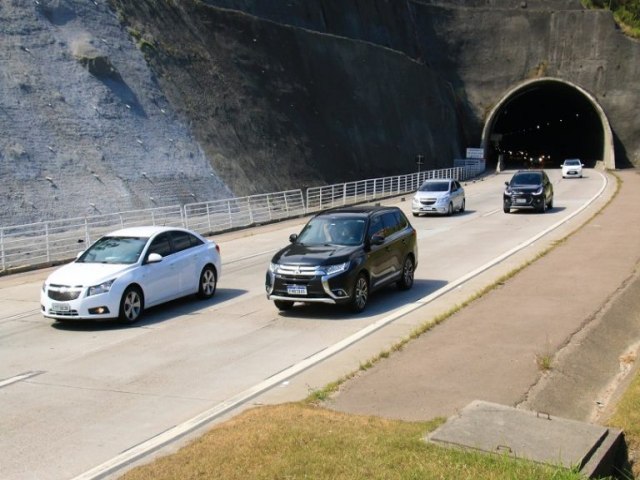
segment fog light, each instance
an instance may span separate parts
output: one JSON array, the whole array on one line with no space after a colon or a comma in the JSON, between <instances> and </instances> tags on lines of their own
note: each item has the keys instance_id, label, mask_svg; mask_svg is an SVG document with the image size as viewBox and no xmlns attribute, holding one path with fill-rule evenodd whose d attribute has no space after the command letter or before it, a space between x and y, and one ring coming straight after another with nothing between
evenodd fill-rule
<instances>
[{"instance_id":1,"label":"fog light","mask_svg":"<svg viewBox=\"0 0 640 480\"><path fill-rule=\"evenodd\" d=\"M338 290L333 290L334 295L335 295L338 297L346 297L347 295L347 293L342 289L336 289Z\"/></svg>"},{"instance_id":2,"label":"fog light","mask_svg":"<svg viewBox=\"0 0 640 480\"><path fill-rule=\"evenodd\" d=\"M99 315L111 313L110 312L107 306L101 306L99 307L89 309L89 313L92 314L97 314Z\"/></svg>"}]
</instances>

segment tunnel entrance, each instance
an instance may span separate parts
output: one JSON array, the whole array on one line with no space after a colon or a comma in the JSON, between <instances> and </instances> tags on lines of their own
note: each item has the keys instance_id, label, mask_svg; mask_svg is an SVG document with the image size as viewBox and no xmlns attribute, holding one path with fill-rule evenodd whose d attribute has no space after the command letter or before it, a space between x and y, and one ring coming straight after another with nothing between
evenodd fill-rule
<instances>
[{"instance_id":1,"label":"tunnel entrance","mask_svg":"<svg viewBox=\"0 0 640 480\"><path fill-rule=\"evenodd\" d=\"M488 168L495 168L500 160L502 169L537 168L558 168L565 158L580 158L587 168L593 168L598 161L603 161L606 167L615 168L612 136L609 124L602 110L593 97L578 87L567 82L555 79L538 79L524 84L510 91L490 114L482 136Z\"/></svg>"}]
</instances>

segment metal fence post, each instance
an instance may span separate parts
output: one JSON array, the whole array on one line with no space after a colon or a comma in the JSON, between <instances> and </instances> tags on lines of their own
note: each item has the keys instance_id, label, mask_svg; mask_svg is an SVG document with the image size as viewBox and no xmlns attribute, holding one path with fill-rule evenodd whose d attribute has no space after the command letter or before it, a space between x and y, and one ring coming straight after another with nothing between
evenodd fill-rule
<instances>
[{"instance_id":1,"label":"metal fence post","mask_svg":"<svg viewBox=\"0 0 640 480\"><path fill-rule=\"evenodd\" d=\"M44 228L45 226L45 236L46 252L46 256L47 262L50 262L50 249L49 240L48 223L45 223Z\"/></svg>"},{"instance_id":2,"label":"metal fence post","mask_svg":"<svg viewBox=\"0 0 640 480\"><path fill-rule=\"evenodd\" d=\"M6 269L5 253L4 248L4 229L0 227L0 255L2 263L1 263L3 272Z\"/></svg>"}]
</instances>

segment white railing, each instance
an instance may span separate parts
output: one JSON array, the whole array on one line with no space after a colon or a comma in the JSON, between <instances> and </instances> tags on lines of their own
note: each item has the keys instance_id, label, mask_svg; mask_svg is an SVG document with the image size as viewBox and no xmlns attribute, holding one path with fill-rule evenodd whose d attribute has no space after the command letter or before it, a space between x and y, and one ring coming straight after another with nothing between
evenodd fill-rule
<instances>
[{"instance_id":1,"label":"white railing","mask_svg":"<svg viewBox=\"0 0 640 480\"><path fill-rule=\"evenodd\" d=\"M478 167L469 166L437 170L433 170L404 175L350 182L306 189L306 199L301 190L295 190L242 197L124 212L51 221L14 226L0 227L0 273L54 264L70 260L105 233L121 228L146 225L182 226L207 235L299 216L339 206L366 202L400 195L415 191L424 180L431 178L454 178L462 182L483 172Z\"/></svg>"},{"instance_id":2,"label":"white railing","mask_svg":"<svg viewBox=\"0 0 640 480\"><path fill-rule=\"evenodd\" d=\"M302 191L297 189L283 192L274 193L188 204L184 206L185 218L185 226L202 234L207 234L264 223L268 223L273 221L302 215L306 214Z\"/></svg>"},{"instance_id":3,"label":"white railing","mask_svg":"<svg viewBox=\"0 0 640 480\"><path fill-rule=\"evenodd\" d=\"M411 174L350 182L326 186L309 188L306 193L306 208L308 213L346 205L361 203L404 194L415 191L424 180L434 178L452 178L463 181L481 173L472 168L456 167L447 169L423 171Z\"/></svg>"}]
</instances>

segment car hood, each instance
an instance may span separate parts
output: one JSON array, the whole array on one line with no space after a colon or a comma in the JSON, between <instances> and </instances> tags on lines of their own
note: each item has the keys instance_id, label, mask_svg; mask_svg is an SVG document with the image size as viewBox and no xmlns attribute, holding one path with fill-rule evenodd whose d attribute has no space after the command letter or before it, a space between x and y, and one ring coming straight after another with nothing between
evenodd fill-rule
<instances>
[{"instance_id":1,"label":"car hood","mask_svg":"<svg viewBox=\"0 0 640 480\"><path fill-rule=\"evenodd\" d=\"M450 195L450 192L446 191L442 191L430 192L426 191L422 192L423 191L418 191L415 195L416 200L417 199L432 198L438 199L439 198L446 197Z\"/></svg>"},{"instance_id":2,"label":"car hood","mask_svg":"<svg viewBox=\"0 0 640 480\"><path fill-rule=\"evenodd\" d=\"M350 259L354 253L362 248L358 246L343 246L327 244L325 245L316 245L310 246L298 243L294 243L280 250L272 259L273 263L316 266L317 265L329 265L344 262Z\"/></svg>"},{"instance_id":3,"label":"car hood","mask_svg":"<svg viewBox=\"0 0 640 480\"><path fill-rule=\"evenodd\" d=\"M46 284L54 284L76 286L90 286L99 284L117 277L132 267L132 265L116 264L90 263L74 263L76 262L65 265L53 272L47 279Z\"/></svg>"},{"instance_id":4,"label":"car hood","mask_svg":"<svg viewBox=\"0 0 640 480\"><path fill-rule=\"evenodd\" d=\"M509 187L512 192L516 193L520 192L521 193L532 193L540 189L542 185L512 185Z\"/></svg>"}]
</instances>

